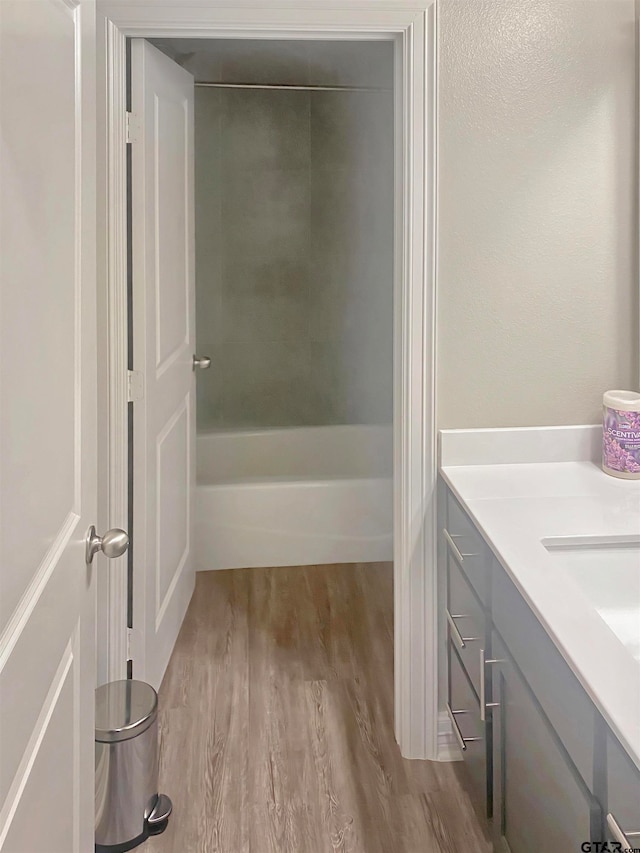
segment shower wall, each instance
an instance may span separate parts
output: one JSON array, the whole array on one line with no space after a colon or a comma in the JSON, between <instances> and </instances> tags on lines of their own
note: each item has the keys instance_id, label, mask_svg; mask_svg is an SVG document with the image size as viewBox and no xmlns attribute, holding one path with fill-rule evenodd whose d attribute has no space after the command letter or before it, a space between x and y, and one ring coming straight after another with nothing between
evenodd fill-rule
<instances>
[{"instance_id":1,"label":"shower wall","mask_svg":"<svg viewBox=\"0 0 640 853\"><path fill-rule=\"evenodd\" d=\"M372 81L388 91L340 92L196 88L196 308L198 352L212 356L212 368L198 377L198 430L337 424L390 424L392 417L393 143L392 46L384 43L323 45L321 58L311 43L255 44L239 56L236 42L234 55L225 59L225 45L208 47L218 66L203 71L201 55L182 62L197 78L245 82L372 86Z\"/></svg>"}]
</instances>

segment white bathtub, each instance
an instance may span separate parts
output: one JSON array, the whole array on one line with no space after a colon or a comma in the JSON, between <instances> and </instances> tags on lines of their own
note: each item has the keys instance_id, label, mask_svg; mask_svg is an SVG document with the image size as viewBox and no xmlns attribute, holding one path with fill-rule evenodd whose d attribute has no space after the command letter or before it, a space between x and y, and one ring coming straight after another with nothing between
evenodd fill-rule
<instances>
[{"instance_id":1,"label":"white bathtub","mask_svg":"<svg viewBox=\"0 0 640 853\"><path fill-rule=\"evenodd\" d=\"M393 515L392 436L391 427L363 426L328 426L210 433L197 435L197 484L195 504L195 543L196 569L200 571L215 569L391 560Z\"/></svg>"}]
</instances>

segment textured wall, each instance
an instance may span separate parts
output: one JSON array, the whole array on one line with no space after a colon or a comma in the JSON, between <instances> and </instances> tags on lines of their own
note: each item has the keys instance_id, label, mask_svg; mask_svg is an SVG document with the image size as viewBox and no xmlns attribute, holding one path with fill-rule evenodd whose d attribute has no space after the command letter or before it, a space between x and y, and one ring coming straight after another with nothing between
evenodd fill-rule
<instances>
[{"instance_id":1,"label":"textured wall","mask_svg":"<svg viewBox=\"0 0 640 853\"><path fill-rule=\"evenodd\" d=\"M391 422L392 412L393 109L391 93L267 91L196 89L196 314L198 350L213 357L212 369L198 377L198 429L318 424ZM210 68L201 53L183 64L199 76L265 82L363 82L345 77L345 66L357 73L344 48L319 67L307 58L301 65L298 43L277 53L277 64L266 55L234 54L222 67ZM370 80L370 63L360 61L356 71ZM391 45L382 45L386 67L391 71ZM352 51L353 57L363 59L365 52Z\"/></svg>"},{"instance_id":2,"label":"textured wall","mask_svg":"<svg viewBox=\"0 0 640 853\"><path fill-rule=\"evenodd\" d=\"M439 419L441 428L587 423L599 420L602 391L612 387L633 388L638 382L637 181L634 0L440 0L440 84L439 385Z\"/></svg>"}]
</instances>

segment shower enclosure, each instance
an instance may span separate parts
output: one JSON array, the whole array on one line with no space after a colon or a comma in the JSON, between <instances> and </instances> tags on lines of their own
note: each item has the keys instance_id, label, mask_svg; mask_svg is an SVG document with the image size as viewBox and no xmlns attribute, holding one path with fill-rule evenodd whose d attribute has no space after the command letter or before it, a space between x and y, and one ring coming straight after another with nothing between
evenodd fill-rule
<instances>
[{"instance_id":1,"label":"shower enclosure","mask_svg":"<svg viewBox=\"0 0 640 853\"><path fill-rule=\"evenodd\" d=\"M393 550L392 416L394 123L393 106L393 42L215 40L154 41L195 76L196 323L198 352L212 357L211 369L198 374L196 527L195 532L196 567L200 570L237 567L390 560Z\"/></svg>"}]
</instances>

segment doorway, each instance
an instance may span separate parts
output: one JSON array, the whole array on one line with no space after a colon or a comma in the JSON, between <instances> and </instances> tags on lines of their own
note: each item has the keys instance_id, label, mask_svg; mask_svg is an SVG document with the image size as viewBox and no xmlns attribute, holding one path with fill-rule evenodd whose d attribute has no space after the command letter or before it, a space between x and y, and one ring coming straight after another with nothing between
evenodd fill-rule
<instances>
[{"instance_id":1,"label":"doorway","mask_svg":"<svg viewBox=\"0 0 640 853\"><path fill-rule=\"evenodd\" d=\"M132 170L132 368L144 378L144 396L133 403L133 463L130 471L134 525L129 596L133 603L132 673L159 687L193 588L193 571L391 561L393 557L393 264L394 180L393 41L140 40L131 42Z\"/></svg>"},{"instance_id":2,"label":"doorway","mask_svg":"<svg viewBox=\"0 0 640 853\"><path fill-rule=\"evenodd\" d=\"M194 76L196 347L208 370L196 370L197 410L195 528L195 570L387 560L393 557L392 430L393 408L393 264L394 180L393 41L199 40L157 39L151 43Z\"/></svg>"},{"instance_id":3,"label":"doorway","mask_svg":"<svg viewBox=\"0 0 640 853\"><path fill-rule=\"evenodd\" d=\"M396 214L394 226L394 373L393 378L394 466L397 473L393 495L396 633L395 701L396 735L406 756L437 757L437 725L435 613L435 433L433 427L433 229L434 225L433 146L435 79L432 64L424 65L426 46L433 43L435 17L431 8L372 18L370 13L352 11L340 25L327 27L327 12L290 12L295 21L260 30L260 15L270 16L268 7L248 21L241 10L234 36L291 39L300 35L300 18L304 18L305 39L380 39L393 40L396 94L395 121L396 153L394 191ZM107 72L110 82L107 110L109 182L122 182L126 170L114 134L125 125L118 115L124 101L123 87L127 37L184 37L185 29L157 25L158 10L146 7L132 26L122 8L115 4L102 9L105 19ZM112 259L106 296L116 303L122 291L121 251L124 222L113 216L107 253ZM213 38L221 34L220 10L199 11L200 20L185 34ZM122 413L110 407L110 435L122 434ZM111 467L110 494L116 494L123 477L123 465ZM110 382L118 384L114 369L124 358L114 350L112 337ZM108 591L111 602L123 599L122 578ZM110 501L111 518L123 509L116 501ZM117 639L110 644L112 653L125 644ZM184 13L175 8L173 21ZM116 634L117 618L110 621ZM113 673L117 661L108 664Z\"/></svg>"}]
</instances>

